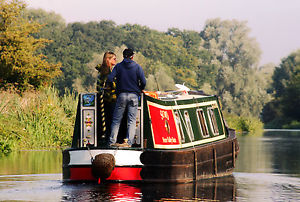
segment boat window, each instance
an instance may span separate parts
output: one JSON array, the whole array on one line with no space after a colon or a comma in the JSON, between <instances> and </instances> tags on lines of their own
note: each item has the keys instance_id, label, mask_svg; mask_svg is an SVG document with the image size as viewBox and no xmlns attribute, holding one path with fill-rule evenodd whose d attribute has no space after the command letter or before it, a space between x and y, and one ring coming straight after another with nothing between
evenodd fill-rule
<instances>
[{"instance_id":1,"label":"boat window","mask_svg":"<svg viewBox=\"0 0 300 202\"><path fill-rule=\"evenodd\" d=\"M209 133L208 132L206 123L205 118L204 111L201 109L197 109L197 112L198 124L203 137L209 137Z\"/></svg>"},{"instance_id":2,"label":"boat window","mask_svg":"<svg viewBox=\"0 0 300 202\"><path fill-rule=\"evenodd\" d=\"M194 136L191 123L189 116L188 111L184 111L184 115L187 128L187 132L190 139L191 137L191 141L194 141L195 137L194 139Z\"/></svg>"},{"instance_id":3,"label":"boat window","mask_svg":"<svg viewBox=\"0 0 300 202\"><path fill-rule=\"evenodd\" d=\"M210 125L212 129L213 134L215 135L219 135L218 125L217 124L216 117L214 111L214 110L215 109L211 108L206 109L208 110L209 119Z\"/></svg>"},{"instance_id":4,"label":"boat window","mask_svg":"<svg viewBox=\"0 0 300 202\"><path fill-rule=\"evenodd\" d=\"M175 112L175 121L178 127L181 139L181 142L184 143L185 143L185 139L183 131L182 126L180 119L179 113L177 112Z\"/></svg>"}]
</instances>

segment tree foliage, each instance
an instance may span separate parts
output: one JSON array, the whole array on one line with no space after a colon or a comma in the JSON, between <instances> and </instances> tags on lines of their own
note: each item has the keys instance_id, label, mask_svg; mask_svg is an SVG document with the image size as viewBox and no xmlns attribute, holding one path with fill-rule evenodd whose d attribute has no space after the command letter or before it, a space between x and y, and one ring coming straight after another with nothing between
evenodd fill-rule
<instances>
[{"instance_id":1,"label":"tree foliage","mask_svg":"<svg viewBox=\"0 0 300 202\"><path fill-rule=\"evenodd\" d=\"M51 82L54 77L60 74L60 64L52 64L47 61L45 55L36 52L40 49L44 48L46 44L50 42L49 40L42 38L37 39L33 37L33 34L38 32L41 28L41 25L36 22L26 20L22 15L26 6L22 1L14 0L11 1L1 0L0 9L0 56L1 54L0 63L0 78L2 86L9 84L12 84L20 90L24 90L31 86L36 88Z\"/></svg>"},{"instance_id":2,"label":"tree foliage","mask_svg":"<svg viewBox=\"0 0 300 202\"><path fill-rule=\"evenodd\" d=\"M44 29L40 32L38 36L54 40L54 42L47 47L44 52L52 62L62 62L62 76L55 80L55 84L60 90L66 87L70 89L74 89L74 83L81 83L84 89L88 89L92 85L89 72L87 66L93 58L96 53L100 55L106 51L110 51L114 50L118 47L127 47L132 48L138 53L135 58L138 62L142 62L146 75L150 74L155 75L154 71L158 71L159 66L154 68L154 65L160 64L162 68L166 67L167 71L172 73L173 82L184 82L192 88L198 88L196 80L196 73L180 74L187 77L176 77L175 72L179 69L190 72L197 70L197 58L191 54L183 45L185 45L181 38L171 36L165 33L150 29L144 26L127 24L118 26L112 21L106 21L83 23L72 23L63 28L63 21L53 13L49 13L50 17L46 17L48 12L30 9L27 15L34 19L39 19L39 22L46 25ZM60 34L49 31L52 25L52 30L59 30ZM62 23L52 23L55 18Z\"/></svg>"},{"instance_id":3,"label":"tree foliage","mask_svg":"<svg viewBox=\"0 0 300 202\"><path fill-rule=\"evenodd\" d=\"M286 58L282 59L281 64L275 68L272 78L273 80L272 85L272 89L274 92L274 98L271 102L267 103L262 112L262 118L263 122L267 124L267 127L285 127L289 128L291 127L300 128L300 110L298 106L300 102L300 49L297 51L292 53Z\"/></svg>"},{"instance_id":4,"label":"tree foliage","mask_svg":"<svg viewBox=\"0 0 300 202\"><path fill-rule=\"evenodd\" d=\"M298 50L282 60L280 65L279 66L275 68L274 73L272 77L273 80L272 85L275 95L276 98L283 96L284 93L286 89L290 84L291 83L291 79L299 72L300 60L300 50Z\"/></svg>"},{"instance_id":5,"label":"tree foliage","mask_svg":"<svg viewBox=\"0 0 300 202\"><path fill-rule=\"evenodd\" d=\"M264 104L268 99L268 96L265 90L266 88L262 80L257 77L257 64L258 64L261 52L258 44L255 39L249 36L250 30L246 25L246 22L241 22L234 20L231 21L227 20L223 21L219 19L211 19L213 20L208 20L203 30L200 34L202 38L202 48L200 52L202 57L198 66L198 80L200 84L209 83L216 93L222 97L226 110L237 115L250 116L248 115L258 116Z\"/></svg>"},{"instance_id":6,"label":"tree foliage","mask_svg":"<svg viewBox=\"0 0 300 202\"><path fill-rule=\"evenodd\" d=\"M204 88L209 92L221 96L226 110L237 115L252 116L258 117L262 107L269 99L267 91L270 87L270 82L265 81L265 77L257 66L261 52L255 39L249 36L250 30L245 22L241 22L234 20L226 20L214 19L208 20L202 31L200 32L171 28L166 32L160 32L141 25L133 24L118 25L111 21L106 21L82 23L77 22L66 25L63 19L54 13L48 13L44 11L31 9L27 13L28 18L37 20L44 25L42 31L34 35L38 37L53 40L51 44L44 49L42 53L46 55L49 61L62 64L62 76L55 78L55 86L62 91L66 88L79 91L93 89L95 78L95 71L91 69L95 61L101 62L103 53L107 51L117 51L118 61L122 60L122 49L126 47L133 48L136 52L134 60L141 64L148 79L147 90L170 90L175 83L183 83L191 89L199 89Z\"/></svg>"}]
</instances>

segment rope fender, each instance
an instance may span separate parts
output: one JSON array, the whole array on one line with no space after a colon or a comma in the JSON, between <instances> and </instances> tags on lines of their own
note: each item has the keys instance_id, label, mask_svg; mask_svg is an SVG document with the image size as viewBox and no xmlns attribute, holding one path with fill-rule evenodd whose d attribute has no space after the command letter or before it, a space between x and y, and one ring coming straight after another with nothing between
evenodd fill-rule
<instances>
[{"instance_id":1,"label":"rope fender","mask_svg":"<svg viewBox=\"0 0 300 202\"><path fill-rule=\"evenodd\" d=\"M115 167L115 159L113 155L108 153L103 153L95 156L95 157L92 161L92 175L97 179L101 178L101 181L107 179L111 174Z\"/></svg>"}]
</instances>

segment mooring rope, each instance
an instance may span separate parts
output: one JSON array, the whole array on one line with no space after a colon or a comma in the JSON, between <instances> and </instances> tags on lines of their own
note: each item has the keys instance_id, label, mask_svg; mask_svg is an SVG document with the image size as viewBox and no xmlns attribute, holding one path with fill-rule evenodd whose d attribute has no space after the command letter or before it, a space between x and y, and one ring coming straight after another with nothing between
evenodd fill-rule
<instances>
[{"instance_id":1,"label":"mooring rope","mask_svg":"<svg viewBox=\"0 0 300 202\"><path fill-rule=\"evenodd\" d=\"M89 145L87 145L87 148L91 157L91 162L95 161L94 160L94 158L92 154L91 155L91 151Z\"/></svg>"}]
</instances>

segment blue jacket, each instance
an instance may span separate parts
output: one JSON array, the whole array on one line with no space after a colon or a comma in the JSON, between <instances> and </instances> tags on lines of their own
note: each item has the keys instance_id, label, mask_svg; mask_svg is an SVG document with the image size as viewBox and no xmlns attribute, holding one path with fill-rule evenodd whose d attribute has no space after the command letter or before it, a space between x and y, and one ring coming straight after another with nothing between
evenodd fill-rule
<instances>
[{"instance_id":1,"label":"blue jacket","mask_svg":"<svg viewBox=\"0 0 300 202\"><path fill-rule=\"evenodd\" d=\"M116 79L116 91L117 95L118 95L123 92L129 92L134 93L138 95L140 95L142 89L143 91L146 85L146 81L143 70L142 70L141 66L132 60L130 59L125 58L122 62L117 64L109 75L107 81L107 82L112 83L115 77Z\"/></svg>"}]
</instances>

